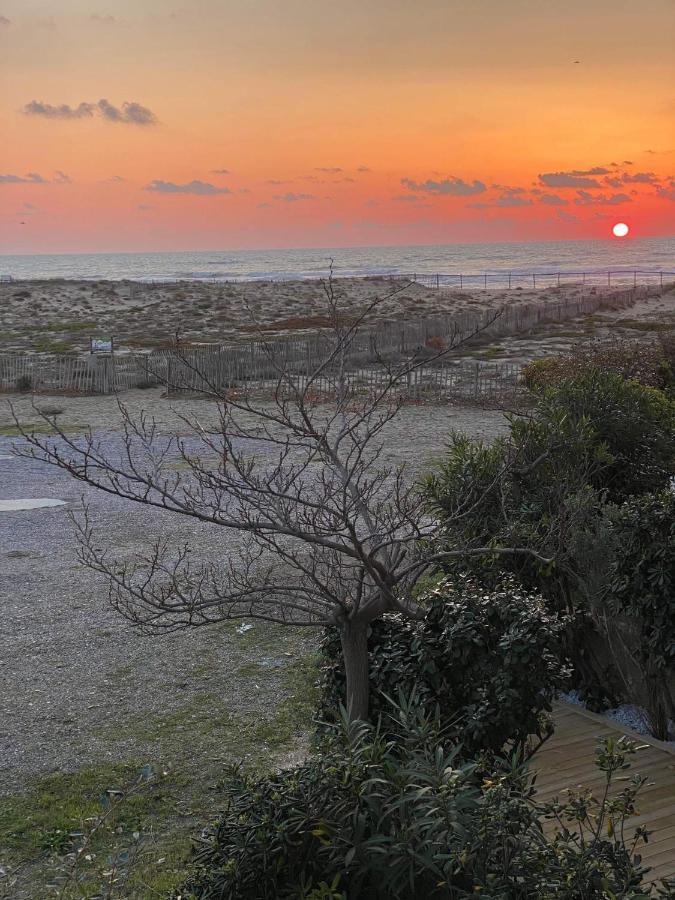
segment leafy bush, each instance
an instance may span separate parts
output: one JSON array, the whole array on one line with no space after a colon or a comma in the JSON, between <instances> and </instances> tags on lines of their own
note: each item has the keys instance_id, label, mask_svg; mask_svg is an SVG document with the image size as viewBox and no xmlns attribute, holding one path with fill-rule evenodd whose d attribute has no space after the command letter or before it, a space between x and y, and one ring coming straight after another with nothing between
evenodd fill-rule
<instances>
[{"instance_id":1,"label":"leafy bush","mask_svg":"<svg viewBox=\"0 0 675 900\"><path fill-rule=\"evenodd\" d=\"M610 499L620 501L631 495L662 489L675 472L675 402L668 399L661 391L611 373L591 372L565 381L558 388L543 392L538 409L540 422L556 422L561 413L579 426L586 422L591 425L592 449L599 453L604 452L603 464L591 477L591 486L607 490Z\"/></svg>"},{"instance_id":2,"label":"leafy bush","mask_svg":"<svg viewBox=\"0 0 675 900\"><path fill-rule=\"evenodd\" d=\"M654 343L622 340L594 341L578 344L568 353L535 360L526 365L523 370L525 384L531 390L539 390L558 386L566 380L594 372L612 373L623 378L636 380L642 384L664 390L670 387L672 382L672 353L667 336Z\"/></svg>"},{"instance_id":3,"label":"leafy bush","mask_svg":"<svg viewBox=\"0 0 675 900\"><path fill-rule=\"evenodd\" d=\"M546 610L543 599L518 587L513 580L506 580L499 588L487 589L470 577L446 578L419 601L428 605L426 618L414 622L393 614L373 622L369 637L371 718L384 717L383 727L390 733L390 698L414 693L425 710L437 708L447 735L462 745L465 756L483 751L500 752L508 741L519 746L546 727L541 714L551 709L550 701L565 682L568 672L562 660L561 639L564 623ZM345 677L337 630L329 629L322 642L322 696L319 718L334 722L345 690Z\"/></svg>"},{"instance_id":4,"label":"leafy bush","mask_svg":"<svg viewBox=\"0 0 675 900\"><path fill-rule=\"evenodd\" d=\"M610 568L610 591L608 605L614 615L628 620L636 637L636 645L631 648L633 657L638 659L646 688L646 697L641 698L648 705L654 733L663 740L669 737L668 718L675 720L675 707L669 683L675 670L675 495L671 489L663 492L630 499L620 506L608 510L620 552L615 555Z\"/></svg>"},{"instance_id":5,"label":"leafy bush","mask_svg":"<svg viewBox=\"0 0 675 900\"><path fill-rule=\"evenodd\" d=\"M613 560L621 557L623 533L613 526L607 511L608 500L618 505L645 492L663 490L675 469L675 404L661 392L616 375L591 372L535 394L536 405L528 417L511 417L511 436L486 445L461 435L452 435L447 453L424 485L430 504L443 526L439 539L447 550L476 547L524 547L537 551L539 558L528 554L466 556L452 569L472 572L483 580L498 579L502 570L510 571L529 589L541 592L551 609L569 614L564 645L575 666L575 685L597 704L615 701L625 689L622 672L608 641L605 624L611 615L604 604Z\"/></svg>"},{"instance_id":6,"label":"leafy bush","mask_svg":"<svg viewBox=\"0 0 675 900\"><path fill-rule=\"evenodd\" d=\"M520 762L512 757L487 777L469 763L459 764L456 751L445 746L439 719L428 717L413 705L392 714L399 719L399 741L386 741L378 730L363 723L343 724L341 734L324 754L297 767L256 781L233 770L225 783L227 811L197 849L193 876L176 896L184 900L267 900L335 898L382 900L427 900L431 898L544 898L559 900L648 897L639 887L644 870L620 837L623 823L644 780L637 778L615 799L594 800L587 794L537 809ZM598 762L609 790L616 772L625 768L629 746L608 744L599 753ZM554 837L545 838L540 820L545 815L560 822ZM583 840L576 829L580 821L584 828Z\"/></svg>"},{"instance_id":7,"label":"leafy bush","mask_svg":"<svg viewBox=\"0 0 675 900\"><path fill-rule=\"evenodd\" d=\"M17 378L16 383L16 388L17 392L28 392L32 390L33 384L31 376L27 375L22 375Z\"/></svg>"}]
</instances>

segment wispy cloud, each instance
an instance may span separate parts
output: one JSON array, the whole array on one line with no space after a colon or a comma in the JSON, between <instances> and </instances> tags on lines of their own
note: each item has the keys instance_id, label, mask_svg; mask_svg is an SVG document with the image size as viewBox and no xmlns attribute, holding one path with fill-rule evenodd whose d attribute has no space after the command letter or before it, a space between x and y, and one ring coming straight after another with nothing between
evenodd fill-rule
<instances>
[{"instance_id":1,"label":"wispy cloud","mask_svg":"<svg viewBox=\"0 0 675 900\"><path fill-rule=\"evenodd\" d=\"M473 202L468 204L467 207L479 209L490 208L516 208L520 207L531 206L533 201L519 195L519 192L506 192L498 197L491 200Z\"/></svg>"},{"instance_id":2,"label":"wispy cloud","mask_svg":"<svg viewBox=\"0 0 675 900\"><path fill-rule=\"evenodd\" d=\"M562 221L568 223L575 223L579 221L578 217L572 214L565 210L559 209L556 212L557 218Z\"/></svg>"},{"instance_id":3,"label":"wispy cloud","mask_svg":"<svg viewBox=\"0 0 675 900\"><path fill-rule=\"evenodd\" d=\"M109 25L116 24L117 20L115 16L109 15L91 14L89 17L90 20L98 24Z\"/></svg>"},{"instance_id":4,"label":"wispy cloud","mask_svg":"<svg viewBox=\"0 0 675 900\"><path fill-rule=\"evenodd\" d=\"M60 170L56 170L54 178L54 182L62 184L68 184L72 183L72 178L64 172Z\"/></svg>"},{"instance_id":5,"label":"wispy cloud","mask_svg":"<svg viewBox=\"0 0 675 900\"><path fill-rule=\"evenodd\" d=\"M343 173L343 169L339 167L315 167L315 171L325 174L335 175Z\"/></svg>"},{"instance_id":6,"label":"wispy cloud","mask_svg":"<svg viewBox=\"0 0 675 900\"><path fill-rule=\"evenodd\" d=\"M551 188L599 188L601 186L597 179L588 177L588 173L601 174L608 173L609 170L605 170L601 173L593 170L582 171L576 170L569 172L564 172L544 173L539 175L539 182L545 186Z\"/></svg>"},{"instance_id":7,"label":"wispy cloud","mask_svg":"<svg viewBox=\"0 0 675 900\"><path fill-rule=\"evenodd\" d=\"M4 16L5 15L0 15L0 26L7 26L11 25L11 20Z\"/></svg>"},{"instance_id":8,"label":"wispy cloud","mask_svg":"<svg viewBox=\"0 0 675 900\"><path fill-rule=\"evenodd\" d=\"M453 176L437 181L430 179L424 182L416 182L408 177L401 180L402 185L412 192L425 192L438 195L455 196L469 196L482 193L486 191L486 185L477 179L470 183Z\"/></svg>"},{"instance_id":9,"label":"wispy cloud","mask_svg":"<svg viewBox=\"0 0 675 900\"><path fill-rule=\"evenodd\" d=\"M37 173L28 173L24 176L20 176L15 174L8 174L0 175L0 184L45 184L49 182Z\"/></svg>"},{"instance_id":10,"label":"wispy cloud","mask_svg":"<svg viewBox=\"0 0 675 900\"><path fill-rule=\"evenodd\" d=\"M552 193L547 193L541 192L538 196L539 201L547 205L558 206L568 205L568 200L559 196L559 195Z\"/></svg>"},{"instance_id":11,"label":"wispy cloud","mask_svg":"<svg viewBox=\"0 0 675 900\"><path fill-rule=\"evenodd\" d=\"M106 182L111 183L120 183L125 181L125 180L122 176L116 175L114 175L105 180Z\"/></svg>"},{"instance_id":12,"label":"wispy cloud","mask_svg":"<svg viewBox=\"0 0 675 900\"><path fill-rule=\"evenodd\" d=\"M286 194L280 195L276 195L273 199L287 203L292 203L302 201L311 201L317 199L315 195L304 193L287 192Z\"/></svg>"},{"instance_id":13,"label":"wispy cloud","mask_svg":"<svg viewBox=\"0 0 675 900\"><path fill-rule=\"evenodd\" d=\"M363 174L365 173L369 173L372 171L369 167L365 166L359 166L356 171Z\"/></svg>"},{"instance_id":14,"label":"wispy cloud","mask_svg":"<svg viewBox=\"0 0 675 900\"><path fill-rule=\"evenodd\" d=\"M583 189L577 192L577 197L574 201L575 204L580 206L603 205L618 205L623 203L632 202L631 198L625 193L620 193L607 196L603 194L593 195Z\"/></svg>"},{"instance_id":15,"label":"wispy cloud","mask_svg":"<svg viewBox=\"0 0 675 900\"><path fill-rule=\"evenodd\" d=\"M160 193L175 194L189 194L202 196L206 196L220 194L231 194L232 192L228 187L218 187L210 183L197 180L182 184L155 179L144 190Z\"/></svg>"},{"instance_id":16,"label":"wispy cloud","mask_svg":"<svg viewBox=\"0 0 675 900\"><path fill-rule=\"evenodd\" d=\"M94 114L95 104L82 102L76 107L72 107L67 104L53 105L34 100L25 105L22 110L25 115L36 116L52 119L74 119L91 118Z\"/></svg>"},{"instance_id":17,"label":"wispy cloud","mask_svg":"<svg viewBox=\"0 0 675 900\"><path fill-rule=\"evenodd\" d=\"M108 121L131 124L146 126L156 124L157 120L155 114L148 108L136 102L124 102L121 108L117 107L110 103L105 98L98 101L97 106L102 117Z\"/></svg>"},{"instance_id":18,"label":"wispy cloud","mask_svg":"<svg viewBox=\"0 0 675 900\"><path fill-rule=\"evenodd\" d=\"M217 169L211 170L212 174L214 174L224 176L231 174L230 170L229 170L225 168L219 168L221 169Z\"/></svg>"},{"instance_id":19,"label":"wispy cloud","mask_svg":"<svg viewBox=\"0 0 675 900\"><path fill-rule=\"evenodd\" d=\"M136 102L124 102L121 107L114 106L107 99L103 98L96 103L82 102L75 106L67 104L54 105L33 99L23 107L22 112L26 115L51 119L69 120L86 119L91 118L97 114L106 121L118 123L139 125L144 126L156 124L157 119L154 113L148 108Z\"/></svg>"}]
</instances>

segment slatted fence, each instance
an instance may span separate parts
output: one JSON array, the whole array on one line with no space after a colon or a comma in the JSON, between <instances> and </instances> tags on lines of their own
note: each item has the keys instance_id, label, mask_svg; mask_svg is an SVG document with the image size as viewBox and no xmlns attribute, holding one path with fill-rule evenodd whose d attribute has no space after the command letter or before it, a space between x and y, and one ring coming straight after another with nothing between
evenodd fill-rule
<instances>
[{"instance_id":1,"label":"slatted fence","mask_svg":"<svg viewBox=\"0 0 675 900\"><path fill-rule=\"evenodd\" d=\"M307 379L326 359L331 347L330 332L323 331L214 345L196 349L158 351L147 354L84 355L68 354L0 354L0 390L108 394L148 384L163 384L176 392L198 392L217 384L219 389L263 391L273 388L280 365L298 379ZM656 287L638 286L610 292L592 289L576 297L567 296L505 306L498 315L489 309L469 310L422 319L382 321L358 331L350 342L347 366L354 389L376 389L385 376L380 361L393 363L415 356L422 361L441 349L529 331L547 323L554 323L608 309L623 309L660 290ZM465 396L487 396L501 393L506 385L516 384L519 377L511 363L482 363L458 364L452 353L441 360L416 370L403 387L412 397L457 392ZM330 369L312 384L319 390L329 390L334 377Z\"/></svg>"}]
</instances>

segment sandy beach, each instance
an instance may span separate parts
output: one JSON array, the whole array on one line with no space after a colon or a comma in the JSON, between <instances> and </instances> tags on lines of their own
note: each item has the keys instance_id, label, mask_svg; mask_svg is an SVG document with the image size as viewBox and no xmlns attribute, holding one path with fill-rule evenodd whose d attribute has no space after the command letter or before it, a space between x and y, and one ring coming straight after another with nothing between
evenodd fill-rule
<instances>
[{"instance_id":1,"label":"sandy beach","mask_svg":"<svg viewBox=\"0 0 675 900\"><path fill-rule=\"evenodd\" d=\"M324 284L314 281L144 284L125 282L50 280L0 283L0 352L64 352L88 351L91 336L114 337L118 349L151 349L169 346L178 332L183 342L196 344L248 339L260 329L269 334L298 334L319 329L326 324L326 300ZM346 317L360 315L375 298L382 298L370 320L418 319L438 315L550 301L607 292L608 288L592 287L579 283L539 289L483 290L436 289L409 282L392 281L382 278L337 279L333 284L337 306ZM665 305L673 309L672 294L665 292ZM648 312L659 306L650 300ZM642 313L633 308L629 317Z\"/></svg>"}]
</instances>

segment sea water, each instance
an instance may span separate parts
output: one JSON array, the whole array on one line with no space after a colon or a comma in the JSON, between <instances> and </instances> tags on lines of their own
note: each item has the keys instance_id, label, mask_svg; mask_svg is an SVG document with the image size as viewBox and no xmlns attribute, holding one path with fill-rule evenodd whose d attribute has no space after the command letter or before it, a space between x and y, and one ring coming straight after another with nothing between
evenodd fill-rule
<instances>
[{"instance_id":1,"label":"sea water","mask_svg":"<svg viewBox=\"0 0 675 900\"><path fill-rule=\"evenodd\" d=\"M221 250L186 252L32 255L0 255L0 278L26 279L43 278L131 280L152 281L203 280L241 281L325 278L332 263L336 277L409 274L430 275L440 274L474 276L478 279L490 274L557 273L597 273L613 271L612 283L630 280L636 270L642 273L675 272L675 237L659 238L474 244L454 244L431 246L397 246L311 249Z\"/></svg>"}]
</instances>

